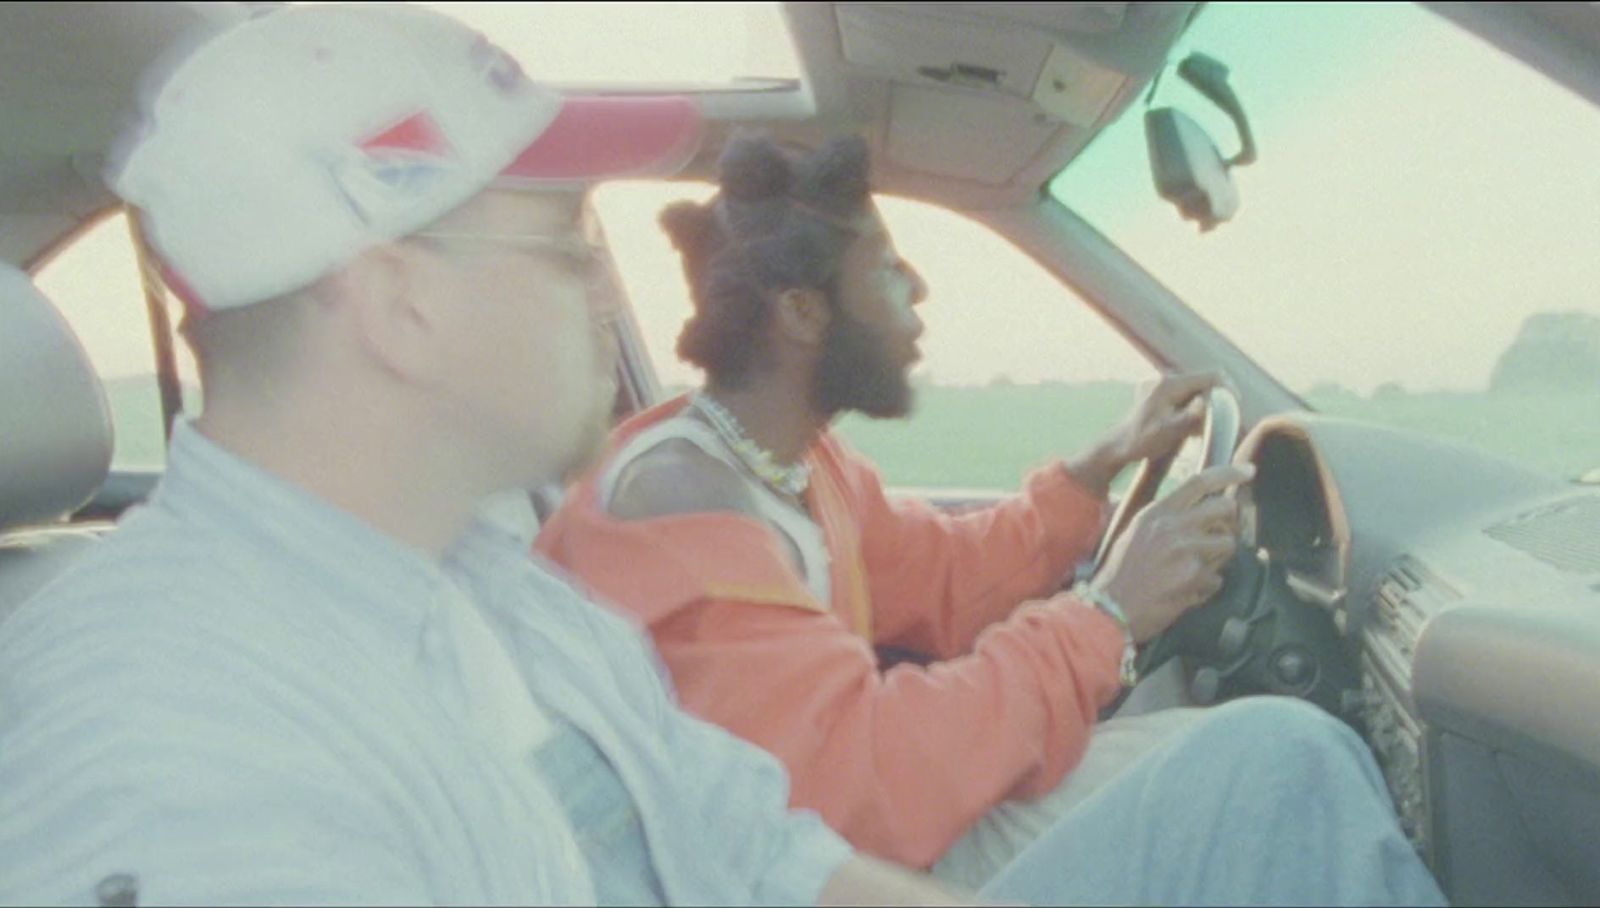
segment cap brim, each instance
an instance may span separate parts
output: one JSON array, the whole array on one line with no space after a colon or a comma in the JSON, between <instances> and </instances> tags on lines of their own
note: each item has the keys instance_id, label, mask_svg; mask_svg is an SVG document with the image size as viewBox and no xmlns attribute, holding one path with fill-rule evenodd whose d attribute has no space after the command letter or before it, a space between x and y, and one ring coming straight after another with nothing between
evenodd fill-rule
<instances>
[{"instance_id":1,"label":"cap brim","mask_svg":"<svg viewBox=\"0 0 1600 908\"><path fill-rule=\"evenodd\" d=\"M679 96L653 96L645 97L567 97L553 122L502 172L501 177L546 182L576 182L619 178L672 175L686 165L699 148L702 122L696 104L688 98Z\"/></svg>"}]
</instances>

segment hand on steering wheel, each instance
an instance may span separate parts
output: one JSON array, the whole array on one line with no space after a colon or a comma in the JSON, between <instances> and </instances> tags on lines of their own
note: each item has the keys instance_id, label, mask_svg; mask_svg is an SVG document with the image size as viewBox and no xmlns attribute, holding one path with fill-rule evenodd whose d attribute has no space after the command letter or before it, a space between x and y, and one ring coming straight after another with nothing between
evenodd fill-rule
<instances>
[{"instance_id":1,"label":"hand on steering wheel","mask_svg":"<svg viewBox=\"0 0 1600 908\"><path fill-rule=\"evenodd\" d=\"M1139 674L1146 674L1172 653L1163 639L1165 630L1190 609L1210 600L1224 585L1223 569L1233 558L1237 544L1237 508L1227 489L1251 478L1252 468L1230 466L1240 423L1237 399L1224 388L1214 387L1196 397L1203 409L1201 434L1204 457L1201 471L1161 501L1150 504L1171 468L1176 445L1160 456L1146 457L1132 486L1119 504L1097 554L1092 583L1102 587L1123 606L1136 641L1141 643Z\"/></svg>"},{"instance_id":2,"label":"hand on steering wheel","mask_svg":"<svg viewBox=\"0 0 1600 908\"><path fill-rule=\"evenodd\" d=\"M1254 475L1247 467L1223 466L1201 471L1167 496L1140 511L1114 543L1092 585L1100 587L1123 607L1136 643L1145 643L1171 626L1182 614L1214 597L1223 586L1221 571L1232 559L1237 548L1237 506L1233 499L1221 493Z\"/></svg>"},{"instance_id":3,"label":"hand on steering wheel","mask_svg":"<svg viewBox=\"0 0 1600 908\"><path fill-rule=\"evenodd\" d=\"M1237 398L1210 374L1167 379L1139 404L1129 423L1136 426L1149 419L1148 412L1175 411L1183 415L1181 432L1163 438L1147 431L1145 445L1130 452L1131 456L1142 461L1133 483L1120 501L1104 534L1094 560L1094 571L1098 574L1105 564L1111 548L1127 529L1134 516L1151 503L1170 471L1182 440L1194 432L1195 424L1199 426L1202 450L1201 471L1230 464L1238 437L1241 419Z\"/></svg>"}]
</instances>

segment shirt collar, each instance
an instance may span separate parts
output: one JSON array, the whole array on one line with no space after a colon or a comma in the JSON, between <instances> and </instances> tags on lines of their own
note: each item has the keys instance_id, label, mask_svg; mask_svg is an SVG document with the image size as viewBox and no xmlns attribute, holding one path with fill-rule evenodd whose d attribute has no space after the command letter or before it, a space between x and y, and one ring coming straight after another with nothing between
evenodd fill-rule
<instances>
[{"instance_id":1,"label":"shirt collar","mask_svg":"<svg viewBox=\"0 0 1600 908\"><path fill-rule=\"evenodd\" d=\"M270 558L283 561L283 570L332 593L334 598L380 609L384 619L407 631L415 631L436 601L440 586L449 582L436 560L308 491L274 475L204 437L185 420L174 425L165 475L151 502L219 532L246 539Z\"/></svg>"}]
</instances>

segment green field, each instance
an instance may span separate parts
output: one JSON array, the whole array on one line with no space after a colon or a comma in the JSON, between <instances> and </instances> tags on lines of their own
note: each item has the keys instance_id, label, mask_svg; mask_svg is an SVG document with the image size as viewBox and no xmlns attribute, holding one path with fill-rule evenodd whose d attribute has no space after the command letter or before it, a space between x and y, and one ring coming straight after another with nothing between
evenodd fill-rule
<instances>
[{"instance_id":1,"label":"green field","mask_svg":"<svg viewBox=\"0 0 1600 908\"><path fill-rule=\"evenodd\" d=\"M914 417L903 421L875 421L852 415L840 421L838 429L853 446L875 460L890 485L974 489L1013 489L1029 468L1081 449L1125 414L1133 402L1133 387L1119 382L1099 384L921 388ZM1333 391L1308 399L1319 411L1417 431L1439 438L1466 442L1552 475L1573 478L1600 466L1600 394L1522 395L1447 393L1419 394L1390 393L1367 397ZM164 460L156 389L151 379L122 379L106 383L117 428L117 465L124 468L160 466Z\"/></svg>"},{"instance_id":2,"label":"green field","mask_svg":"<svg viewBox=\"0 0 1600 908\"><path fill-rule=\"evenodd\" d=\"M1031 466L1077 451L1120 419L1132 405L1133 388L1125 384L922 389L913 419L903 422L874 421L852 416L840 421L839 430L849 442L878 463L890 485L1012 489ZM1571 479L1600 466L1600 393L1532 396L1464 393L1392 394L1369 398L1339 393L1314 396L1307 401L1320 412L1411 430L1441 439L1467 443L1546 473Z\"/></svg>"},{"instance_id":3,"label":"green field","mask_svg":"<svg viewBox=\"0 0 1600 908\"><path fill-rule=\"evenodd\" d=\"M1135 389L1124 383L1064 386L924 387L918 390L915 412L909 420L873 420L852 414L839 421L837 429L851 445L878 463L889 485L939 488L1012 489L1029 469L1084 448L1129 412Z\"/></svg>"},{"instance_id":4,"label":"green field","mask_svg":"<svg viewBox=\"0 0 1600 908\"><path fill-rule=\"evenodd\" d=\"M162 430L159 392L153 376L109 379L104 384L113 419L115 446L113 469L160 469L165 463L165 444Z\"/></svg>"}]
</instances>

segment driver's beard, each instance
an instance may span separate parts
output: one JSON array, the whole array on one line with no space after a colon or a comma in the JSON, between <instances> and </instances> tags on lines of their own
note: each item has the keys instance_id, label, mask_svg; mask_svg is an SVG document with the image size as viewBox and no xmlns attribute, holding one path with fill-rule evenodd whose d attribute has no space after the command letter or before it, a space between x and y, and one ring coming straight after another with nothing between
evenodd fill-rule
<instances>
[{"instance_id":1,"label":"driver's beard","mask_svg":"<svg viewBox=\"0 0 1600 908\"><path fill-rule=\"evenodd\" d=\"M892 362L885 343L871 328L835 306L813 380L813 402L820 412L830 414L853 411L875 418L898 418L911 413L914 395L906 373Z\"/></svg>"}]
</instances>

